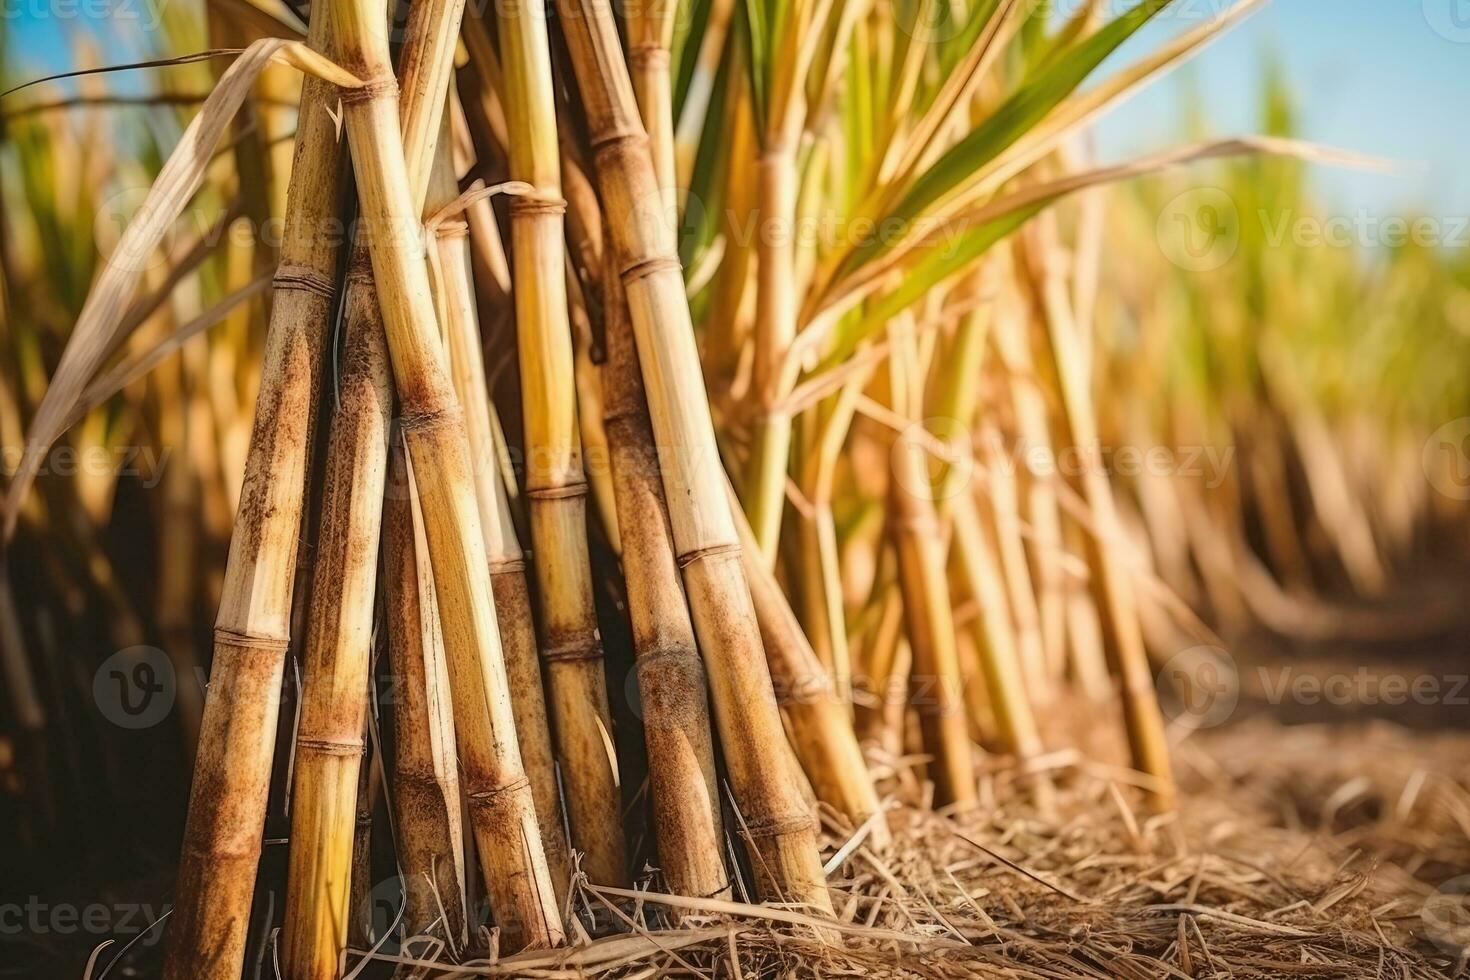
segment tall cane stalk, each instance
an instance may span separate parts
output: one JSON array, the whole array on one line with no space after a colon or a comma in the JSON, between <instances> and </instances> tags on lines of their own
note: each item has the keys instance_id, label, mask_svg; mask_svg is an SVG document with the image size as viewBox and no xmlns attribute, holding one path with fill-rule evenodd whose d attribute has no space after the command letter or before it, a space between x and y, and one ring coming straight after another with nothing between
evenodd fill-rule
<instances>
[{"instance_id":1,"label":"tall cane stalk","mask_svg":"<svg viewBox=\"0 0 1470 980\"><path fill-rule=\"evenodd\" d=\"M571 863L548 717L524 554L517 536L500 470L481 349L479 321L470 277L469 230L465 221L456 219L437 224L433 230L435 284L454 384L465 415L480 514L522 761L531 785L548 866L561 908L571 881ZM457 197L457 184L450 166L448 132L442 138L432 176L428 213L444 206Z\"/></svg>"},{"instance_id":2,"label":"tall cane stalk","mask_svg":"<svg viewBox=\"0 0 1470 980\"><path fill-rule=\"evenodd\" d=\"M512 246L518 345L527 460L526 483L542 618L542 656L546 663L554 724L574 845L586 854L584 869L595 883L621 885L630 879L602 648L595 612L586 522L587 483L580 454L574 359L565 280L566 252L555 102L545 11L541 0L496 6L503 71L511 178L530 183L533 191L511 201Z\"/></svg>"},{"instance_id":3,"label":"tall cane stalk","mask_svg":"<svg viewBox=\"0 0 1470 980\"><path fill-rule=\"evenodd\" d=\"M316 573L309 614L301 710L297 736L290 858L282 948L284 972L289 979L336 977L347 936L353 822L349 819L362 753L387 454L392 404L386 343L366 242L354 245L346 289L343 363L330 430ZM463 0L418 0L410 10L401 57L404 96L398 117L406 148L409 190L420 206L425 195L463 10Z\"/></svg>"},{"instance_id":4,"label":"tall cane stalk","mask_svg":"<svg viewBox=\"0 0 1470 980\"><path fill-rule=\"evenodd\" d=\"M328 83L309 77L303 83L285 226L243 484L224 576L209 689L202 720L164 968L167 980L238 977L241 968L268 793L304 503L324 349L336 296L335 271L342 234L336 226L344 161L331 115L338 92ZM315 50L330 52L326 8L312 15L307 39Z\"/></svg>"},{"instance_id":5,"label":"tall cane stalk","mask_svg":"<svg viewBox=\"0 0 1470 980\"><path fill-rule=\"evenodd\" d=\"M1075 348L1076 328L1070 292L1055 244L1054 216L1046 215L1027 234L1030 286L1045 329L1037 339L1045 363L1054 370L1061 407L1059 426L1063 443L1080 451L1084 463L1074 481L1088 508L1093 527L1084 535L1091 585L1109 659L1120 678L1125 722L1134 767L1152 778L1150 800L1157 809L1168 810L1175 805L1175 791L1168 747L1153 678L1145 651L1131 571L1122 560L1122 535L1107 474L1100 464L1100 439L1091 396L1087 366Z\"/></svg>"},{"instance_id":6,"label":"tall cane stalk","mask_svg":"<svg viewBox=\"0 0 1470 980\"><path fill-rule=\"evenodd\" d=\"M452 944L465 944L465 861L460 790L448 675L422 519L404 447L396 440L390 447L388 488L383 508L383 570L389 657L393 677L394 757L391 798L394 808L396 850L405 893L404 927L408 935L422 934L443 914L442 932Z\"/></svg>"},{"instance_id":7,"label":"tall cane stalk","mask_svg":"<svg viewBox=\"0 0 1470 980\"><path fill-rule=\"evenodd\" d=\"M794 748L819 800L848 817L855 827L872 820L869 839L873 846L882 850L891 840L888 824L860 746L849 705L812 648L774 574L765 566L743 513L735 510L738 503L732 486L729 491L742 546L742 555L769 667L792 734Z\"/></svg>"},{"instance_id":8,"label":"tall cane stalk","mask_svg":"<svg viewBox=\"0 0 1470 980\"><path fill-rule=\"evenodd\" d=\"M404 437L418 481L437 599L450 668L458 749L485 883L507 948L558 944L563 937L528 780L522 764L500 642L463 416L454 394L434 313L418 209L411 189L398 124L397 87L390 70L386 35L377 5L367 0L333 0L331 23L342 57L369 81L362 95L344 99L344 114L403 421Z\"/></svg>"},{"instance_id":9,"label":"tall cane stalk","mask_svg":"<svg viewBox=\"0 0 1470 980\"><path fill-rule=\"evenodd\" d=\"M603 302L607 357L604 369L604 413L622 541L622 558L635 646L660 863L671 888L681 894L714 895L730 884L722 858L724 840L707 696L707 680L679 574L633 330L617 264L603 261ZM673 221L676 178L670 64L676 2L657 0L630 8L627 20L630 68L667 217ZM608 242L602 254L609 258L615 250Z\"/></svg>"},{"instance_id":10,"label":"tall cane stalk","mask_svg":"<svg viewBox=\"0 0 1470 980\"><path fill-rule=\"evenodd\" d=\"M909 689L920 719L925 749L935 756L931 776L935 785L936 803L970 807L978 801L973 752L963 694L964 689L945 562L946 545L931 485L929 457L919 437L920 423L913 423L896 436L889 456L892 469L888 494L888 521L897 557L905 621L913 652L913 673ZM889 328L894 347L891 382L893 406L912 418L921 414L922 386L912 316L904 314Z\"/></svg>"},{"instance_id":11,"label":"tall cane stalk","mask_svg":"<svg viewBox=\"0 0 1470 980\"><path fill-rule=\"evenodd\" d=\"M282 971L287 978L330 978L338 975L341 950L346 946L358 774L362 758L387 445L392 407L385 346L369 281L371 272L363 261L348 276L343 359L328 442L319 539L308 618L292 803L292 827L282 948Z\"/></svg>"},{"instance_id":12,"label":"tall cane stalk","mask_svg":"<svg viewBox=\"0 0 1470 980\"><path fill-rule=\"evenodd\" d=\"M604 420L611 453L613 485L622 536L622 560L637 663L659 861L671 889L680 895L711 896L724 891L729 883L722 857L724 841L707 696L707 682L678 569L631 323L615 266L607 262L603 294L607 355L604 371Z\"/></svg>"},{"instance_id":13,"label":"tall cane stalk","mask_svg":"<svg viewBox=\"0 0 1470 980\"><path fill-rule=\"evenodd\" d=\"M806 904L830 915L831 905L816 843L815 828L782 727L741 558L741 550L726 492L672 229L661 208L661 195L610 6L603 0L557 0L585 110L617 263L626 291L655 437L663 450L663 477L673 538L701 649L705 652L716 718L760 889L770 897Z\"/></svg>"}]
</instances>

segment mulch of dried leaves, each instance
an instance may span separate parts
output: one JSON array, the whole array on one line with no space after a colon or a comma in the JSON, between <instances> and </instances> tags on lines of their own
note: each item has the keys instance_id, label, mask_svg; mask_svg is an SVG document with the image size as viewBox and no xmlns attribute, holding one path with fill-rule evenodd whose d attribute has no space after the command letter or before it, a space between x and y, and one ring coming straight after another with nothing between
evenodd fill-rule
<instances>
[{"instance_id":1,"label":"mulch of dried leaves","mask_svg":"<svg viewBox=\"0 0 1470 980\"><path fill-rule=\"evenodd\" d=\"M1470 875L1470 734L1417 734L1390 726L1288 728L1260 719L1186 740L1176 753L1186 801L1177 815L1152 816L1125 771L1068 751L1023 774L995 759L984 772L984 805L967 814L949 814L928 808L914 759L874 759L891 799L892 846L873 849L866 831L824 817L829 875L839 920L835 926L792 908L661 895L654 876L637 898L582 884L583 919L615 923L620 932L566 948L450 964L439 943L421 938L394 954L356 952L348 959L367 976L396 961L403 975L557 977L1139 978L1443 978L1461 973L1470 930L1464 899ZM1109 744L1088 755L1108 757L1117 747Z\"/></svg>"}]
</instances>

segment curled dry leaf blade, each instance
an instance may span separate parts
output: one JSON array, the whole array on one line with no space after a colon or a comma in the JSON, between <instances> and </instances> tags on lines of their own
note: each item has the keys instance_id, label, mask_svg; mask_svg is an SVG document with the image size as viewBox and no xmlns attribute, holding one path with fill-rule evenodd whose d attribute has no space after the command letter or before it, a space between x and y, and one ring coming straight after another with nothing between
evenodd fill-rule
<instances>
[{"instance_id":1,"label":"curled dry leaf blade","mask_svg":"<svg viewBox=\"0 0 1470 980\"><path fill-rule=\"evenodd\" d=\"M20 507L47 453L74 414L74 405L112 347L116 331L137 288L148 259L202 183L213 151L263 69L272 62L281 62L349 89L362 84L355 76L298 42L265 38L249 46L228 69L185 132L94 283L27 436L24 454L0 508L0 541L13 537Z\"/></svg>"}]
</instances>

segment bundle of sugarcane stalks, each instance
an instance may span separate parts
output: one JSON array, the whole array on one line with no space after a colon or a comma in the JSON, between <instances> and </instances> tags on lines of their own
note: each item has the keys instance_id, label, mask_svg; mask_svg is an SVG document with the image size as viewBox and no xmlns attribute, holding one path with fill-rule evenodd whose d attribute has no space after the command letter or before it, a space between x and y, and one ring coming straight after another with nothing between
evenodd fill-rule
<instances>
[{"instance_id":1,"label":"bundle of sugarcane stalks","mask_svg":"<svg viewBox=\"0 0 1470 980\"><path fill-rule=\"evenodd\" d=\"M1095 187L1198 160L1238 155L1329 156L1281 137L1204 142L1107 168L1089 164L1078 138L1099 115L1190 56L1260 6L1243 0L1101 78L1096 69L1171 2L1144 0L1118 14L1086 2L1064 19L1030 0L638 0L529 0L468 7L462 1L251 3L210 3L210 37L250 43L219 78L65 325L66 348L47 384L29 384L27 361L2 376L7 446L25 447L5 497L5 540L17 555L61 506L94 538L102 491L36 484L54 445L122 438L94 419L109 409L150 431L169 425L153 394L190 405L190 433L157 432L187 448L164 488L186 518L161 524L159 608L193 777L162 971L173 980L236 976L267 953L287 979L342 977L388 937L423 937L443 962L559 946L627 928L632 903L665 901L672 919L764 902L830 942L851 912L831 892L819 832L882 853L894 791L951 813L985 807L1000 773L1046 813L1056 792L1047 753L1073 734L1055 720L1079 712L1126 735L1127 757L1106 758L1140 803L1167 814L1176 797L1150 656L1209 633L1171 586L1200 584L1218 612L1207 517L1172 484L1117 485L1097 453L1104 437L1161 442L1158 419L1094 397L1095 378L1158 366L1095 340L1104 218ZM284 217L280 239L164 241L182 213L213 195L226 217ZM9 583L0 612L16 716L45 728ZM394 919L364 924L374 865L391 849ZM265 840L285 841L284 905L261 913ZM217 607L212 656L188 640L192 607ZM169 298L187 286L214 298L196 317L179 317ZM1349 574L1373 578L1372 547L1343 544ZM95 586L128 605L103 554L90 566ZM1294 556L1289 517L1271 540L1288 571ZM1177 411L1171 433L1216 422ZM207 663L207 695L189 681Z\"/></svg>"}]
</instances>

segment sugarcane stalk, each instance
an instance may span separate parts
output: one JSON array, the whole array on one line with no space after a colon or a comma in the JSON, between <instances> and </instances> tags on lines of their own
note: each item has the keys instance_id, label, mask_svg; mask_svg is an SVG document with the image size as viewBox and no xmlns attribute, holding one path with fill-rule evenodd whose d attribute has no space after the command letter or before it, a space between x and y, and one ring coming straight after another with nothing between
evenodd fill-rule
<instances>
[{"instance_id":1,"label":"sugarcane stalk","mask_svg":"<svg viewBox=\"0 0 1470 980\"><path fill-rule=\"evenodd\" d=\"M359 948L366 948L371 942L371 916L362 913L368 911L369 897L375 884L372 880L372 829L374 812L381 786L370 748L365 744L358 773L354 828L353 832L348 910L357 913L348 915L347 944Z\"/></svg>"},{"instance_id":2,"label":"sugarcane stalk","mask_svg":"<svg viewBox=\"0 0 1470 980\"><path fill-rule=\"evenodd\" d=\"M870 843L881 851L891 840L890 830L852 723L850 705L816 655L773 573L765 566L732 487L729 491L734 516L741 540L743 561L770 670L784 714L793 733L792 744L817 797L850 820L855 828L871 820Z\"/></svg>"},{"instance_id":3,"label":"sugarcane stalk","mask_svg":"<svg viewBox=\"0 0 1470 980\"><path fill-rule=\"evenodd\" d=\"M557 0L585 111L618 269L624 283L656 441L663 449L663 478L673 538L700 647L705 654L716 717L732 785L762 895L799 903L831 915L831 904L816 844L815 828L782 728L741 557L741 548L728 501L672 230L658 206L660 192L611 10L605 0Z\"/></svg>"},{"instance_id":4,"label":"sugarcane stalk","mask_svg":"<svg viewBox=\"0 0 1470 980\"><path fill-rule=\"evenodd\" d=\"M796 288L796 244L794 231L799 185L795 149L783 139L765 144L757 168L757 224L753 391L757 393L759 417L748 463L743 501L767 563L774 562L784 505L792 431L791 414L777 404L780 376L787 350L795 337L799 305Z\"/></svg>"},{"instance_id":5,"label":"sugarcane stalk","mask_svg":"<svg viewBox=\"0 0 1470 980\"><path fill-rule=\"evenodd\" d=\"M335 229L344 161L331 114L338 93L329 84L309 77L303 83L285 225L245 473L224 576L210 680L201 726L163 972L168 980L237 977L241 969L267 799L300 536L325 341L336 296L335 269L341 233ZM325 7L311 17L308 41L315 50L331 52Z\"/></svg>"},{"instance_id":6,"label":"sugarcane stalk","mask_svg":"<svg viewBox=\"0 0 1470 980\"><path fill-rule=\"evenodd\" d=\"M815 51L808 34L820 31L831 8L825 4L796 5L786 9L777 32L779 40L769 73L765 124L756 171L756 289L752 388L759 416L747 466L742 501L768 564L774 563L783 512L792 435L792 416L781 404L783 365L796 335L800 307L797 223L801 183L798 154L808 108L805 72Z\"/></svg>"},{"instance_id":7,"label":"sugarcane stalk","mask_svg":"<svg viewBox=\"0 0 1470 980\"><path fill-rule=\"evenodd\" d=\"M526 556L520 544L498 464L495 432L490 419L490 401L481 350L478 316L470 279L468 227L464 220L452 220L439 223L433 230L436 259L432 264L454 386L464 412L470 444L478 505L522 761L531 785L544 848L559 907L564 907L572 871L544 691L527 575ZM428 214L448 204L457 196L458 185L449 162L447 131L442 137L431 181Z\"/></svg>"},{"instance_id":8,"label":"sugarcane stalk","mask_svg":"<svg viewBox=\"0 0 1470 980\"><path fill-rule=\"evenodd\" d=\"M660 864L671 889L680 894L713 896L730 888L723 858L724 836L708 701L708 684L678 568L632 324L617 264L607 260L616 250L605 242L602 252L602 295L607 358L603 369L604 425L611 453L613 487L622 539L622 562L638 669L654 822ZM670 57L676 3L658 0L629 11L630 63L640 111L649 135L657 183L663 194L666 220L672 221L675 184Z\"/></svg>"},{"instance_id":9,"label":"sugarcane stalk","mask_svg":"<svg viewBox=\"0 0 1470 980\"><path fill-rule=\"evenodd\" d=\"M447 666L421 514L402 442L395 439L390 447L389 486L383 509L383 571L388 649L393 678L394 752L392 783L395 840L406 903L404 925L407 935L421 935L443 915L442 932L454 948L465 944L465 861L460 790Z\"/></svg>"},{"instance_id":10,"label":"sugarcane stalk","mask_svg":"<svg viewBox=\"0 0 1470 980\"><path fill-rule=\"evenodd\" d=\"M754 209L754 187L745 177L741 164L755 157L757 136L749 96L743 89L732 93L728 112L730 165L727 170L723 199L727 205L721 210L725 219L721 228L726 244L711 290L711 299L704 326L705 371L712 384L726 386L738 367L750 327L742 313L750 284L750 269L755 243L739 231L739 221Z\"/></svg>"},{"instance_id":11,"label":"sugarcane stalk","mask_svg":"<svg viewBox=\"0 0 1470 980\"><path fill-rule=\"evenodd\" d=\"M348 277L343 369L336 383L337 410L332 413L313 591L309 608L294 773L291 842L281 960L284 975L292 979L337 977L347 932L356 790L362 755L387 444L392 407L384 342L365 261L355 265Z\"/></svg>"},{"instance_id":12,"label":"sugarcane stalk","mask_svg":"<svg viewBox=\"0 0 1470 980\"><path fill-rule=\"evenodd\" d=\"M577 418L582 457L593 462L583 468L593 512L602 528L609 547L616 553L621 552L621 537L608 460L610 455L603 423L603 402L601 362L603 355L601 340L595 335L587 293L575 263L568 256L565 277L569 324L573 341L574 373L578 405ZM600 261L592 268L601 269Z\"/></svg>"},{"instance_id":13,"label":"sugarcane stalk","mask_svg":"<svg viewBox=\"0 0 1470 980\"><path fill-rule=\"evenodd\" d=\"M1046 329L1037 336L1046 363L1054 372L1061 405L1058 421L1063 444L1078 448L1086 459L1074 481L1090 513L1092 532L1084 535L1091 587L1108 655L1121 682L1124 716L1134 767L1152 778L1149 800L1163 811L1174 807L1175 793L1167 741L1141 631L1131 573L1119 554L1119 527L1107 473L1092 455L1101 447L1086 366L1072 349L1076 328L1071 309L1070 290L1055 243L1054 216L1046 216L1028 231L1029 281Z\"/></svg>"},{"instance_id":14,"label":"sugarcane stalk","mask_svg":"<svg viewBox=\"0 0 1470 980\"><path fill-rule=\"evenodd\" d=\"M673 96L670 73L675 17L679 4L674 0L650 0L630 6L626 18L628 41L628 64L637 102L650 143L650 150L658 184L671 199L676 187L676 152L673 113Z\"/></svg>"},{"instance_id":15,"label":"sugarcane stalk","mask_svg":"<svg viewBox=\"0 0 1470 980\"><path fill-rule=\"evenodd\" d=\"M1002 577L991 542L983 526L976 501L967 490L954 498L949 509L955 534L954 546L962 576L979 606L973 631L997 726L1006 750L1023 762L1040 755L1043 747L1031 704L1014 638Z\"/></svg>"},{"instance_id":16,"label":"sugarcane stalk","mask_svg":"<svg viewBox=\"0 0 1470 980\"><path fill-rule=\"evenodd\" d=\"M800 583L801 621L819 660L831 674L838 697L850 705L853 685L851 657L847 639L847 624L842 600L836 524L832 504L838 461L860 397L871 372L862 372L847 383L840 392L809 410L803 419L804 430L812 433L808 444L803 442L805 464L801 467L802 481L808 504L798 523L798 552L797 575Z\"/></svg>"},{"instance_id":17,"label":"sugarcane stalk","mask_svg":"<svg viewBox=\"0 0 1470 980\"><path fill-rule=\"evenodd\" d=\"M602 295L606 341L604 423L610 445L613 485L622 533L622 564L635 649L648 759L652 812L660 865L670 888L677 894L711 897L730 887L723 860L724 837L707 696L707 682L677 565L631 324L615 266L607 262Z\"/></svg>"},{"instance_id":18,"label":"sugarcane stalk","mask_svg":"<svg viewBox=\"0 0 1470 980\"><path fill-rule=\"evenodd\" d=\"M978 611L971 630L976 661L983 677L987 701L1002 748L1023 763L1041 753L1043 747L1033 713L1015 628L995 547L986 532L972 488L966 485L973 473L956 459L930 468L937 473L935 503L954 531L951 553L961 586L974 597ZM979 407L979 377L983 368L987 340L994 311L994 264L986 263L955 291L950 298L976 302L977 306L962 317L945 352L944 362L934 383L928 386L930 435L947 440L952 453L967 454ZM1035 782L1040 803L1050 805L1049 783L1043 778ZM1044 684L1044 676L1033 680L1033 687ZM953 426L953 432L940 431L943 426Z\"/></svg>"},{"instance_id":19,"label":"sugarcane stalk","mask_svg":"<svg viewBox=\"0 0 1470 980\"><path fill-rule=\"evenodd\" d=\"M527 466L526 475L548 688L574 846L586 854L582 867L596 884L627 884L629 873L601 640L597 624L586 530L587 483L581 461L573 348L567 301L564 219L549 42L543 3L536 1L497 6L512 178L529 183L534 190L511 201L513 273Z\"/></svg>"},{"instance_id":20,"label":"sugarcane stalk","mask_svg":"<svg viewBox=\"0 0 1470 980\"><path fill-rule=\"evenodd\" d=\"M434 313L418 208L411 189L398 124L397 86L390 68L380 9L368 0L333 0L331 24L342 57L368 80L363 93L345 98L343 109L403 422L404 437L418 482L453 695L457 743L484 880L507 949L558 944L563 936L528 781L522 765L499 636L465 428L450 379Z\"/></svg>"},{"instance_id":21,"label":"sugarcane stalk","mask_svg":"<svg viewBox=\"0 0 1470 980\"><path fill-rule=\"evenodd\" d=\"M1067 669L1077 690L1096 702L1110 702L1115 696L1114 686L1108 670L1106 648L1101 621L1083 568L1067 568L1064 587L1068 648ZM1067 517L1063 523L1064 542L1069 555L1085 555L1087 531L1075 518Z\"/></svg>"},{"instance_id":22,"label":"sugarcane stalk","mask_svg":"<svg viewBox=\"0 0 1470 980\"><path fill-rule=\"evenodd\" d=\"M873 618L862 653L862 673L868 699L855 713L857 733L861 739L882 742L890 702L896 699L905 700L895 682L895 671L903 622L902 599L896 582L883 572L884 566L897 561L890 546L884 549L880 557L880 569L869 603Z\"/></svg>"},{"instance_id":23,"label":"sugarcane stalk","mask_svg":"<svg viewBox=\"0 0 1470 980\"><path fill-rule=\"evenodd\" d=\"M1041 691L1028 684L1030 696L1035 702L1043 702L1052 690L1051 682L1060 678L1048 674L1034 584L1031 575L1021 523L1017 474L1012 459L1008 459L1001 446L999 433L990 429L982 438L983 448L982 461L987 468L986 501L990 526L993 528L1024 677L1044 677L1048 682Z\"/></svg>"},{"instance_id":24,"label":"sugarcane stalk","mask_svg":"<svg viewBox=\"0 0 1470 980\"><path fill-rule=\"evenodd\" d=\"M1055 676L1065 663L1067 637L1062 532L1055 485L1055 467L1048 467L1043 460L1055 460L1045 396L1035 382L1033 361L1026 335L1026 319L1018 302L1008 294L999 299L994 325L996 348L1008 381L1015 420L1017 441L1012 448L1012 458L1024 464L1024 474L1018 482L1020 514L1031 528L1028 546L1042 646L1048 664Z\"/></svg>"},{"instance_id":25,"label":"sugarcane stalk","mask_svg":"<svg viewBox=\"0 0 1470 980\"><path fill-rule=\"evenodd\" d=\"M910 686L923 729L925 748L936 757L932 772L937 804L972 807L978 800L974 767L974 754L969 735L944 556L945 547L932 498L921 492L928 479L926 450L907 431L896 438L893 454L894 475L889 494L889 524L898 558L900 588L913 655L913 677Z\"/></svg>"},{"instance_id":26,"label":"sugarcane stalk","mask_svg":"<svg viewBox=\"0 0 1470 980\"><path fill-rule=\"evenodd\" d=\"M910 690L921 724L925 749L935 757L930 774L935 787L935 803L968 809L978 801L974 754L964 698L964 687L946 570L947 536L941 524L932 489L929 456L920 438L922 423L912 423L895 435L890 455L891 471L888 492L888 526L898 560L898 578L913 661ZM922 378L912 316L905 313L891 324L890 400L906 418L918 414L916 406L922 405Z\"/></svg>"},{"instance_id":27,"label":"sugarcane stalk","mask_svg":"<svg viewBox=\"0 0 1470 980\"><path fill-rule=\"evenodd\" d=\"M294 774L292 832L281 962L288 980L337 976L349 920L353 823L349 818L361 764L392 401L386 343L367 245L359 239L353 249L346 285L342 363L329 435L316 568L309 615ZM425 196L462 14L464 0L418 0L410 10L401 57L405 95L398 110L403 138L415 140L407 160L408 187L421 208Z\"/></svg>"}]
</instances>

